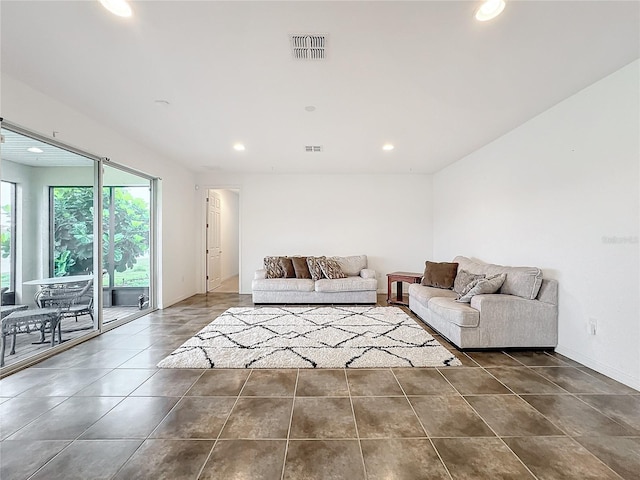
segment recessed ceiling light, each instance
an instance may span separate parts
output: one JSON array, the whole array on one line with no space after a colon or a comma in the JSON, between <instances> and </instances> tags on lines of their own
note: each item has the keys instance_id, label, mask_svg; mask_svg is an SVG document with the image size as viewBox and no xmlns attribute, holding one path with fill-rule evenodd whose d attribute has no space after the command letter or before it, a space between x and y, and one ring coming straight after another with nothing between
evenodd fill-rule
<instances>
[{"instance_id":1,"label":"recessed ceiling light","mask_svg":"<svg viewBox=\"0 0 640 480\"><path fill-rule=\"evenodd\" d=\"M26 150L32 153L43 153L43 150L37 147L30 147Z\"/></svg>"},{"instance_id":2,"label":"recessed ceiling light","mask_svg":"<svg viewBox=\"0 0 640 480\"><path fill-rule=\"evenodd\" d=\"M312 112L316 110L316 107L312 105L307 105L309 106L305 106L305 110L308 112Z\"/></svg>"},{"instance_id":3,"label":"recessed ceiling light","mask_svg":"<svg viewBox=\"0 0 640 480\"><path fill-rule=\"evenodd\" d=\"M132 10L130 6L126 0L100 0L100 3L108 10L112 13L118 16L123 17L132 17Z\"/></svg>"},{"instance_id":4,"label":"recessed ceiling light","mask_svg":"<svg viewBox=\"0 0 640 480\"><path fill-rule=\"evenodd\" d=\"M487 0L477 9L475 17L478 21L487 21L492 19L496 17L501 14L505 7L505 0Z\"/></svg>"},{"instance_id":5,"label":"recessed ceiling light","mask_svg":"<svg viewBox=\"0 0 640 480\"><path fill-rule=\"evenodd\" d=\"M245 148L244 144L239 143L235 143L233 147L235 151L244 151L245 149Z\"/></svg>"},{"instance_id":6,"label":"recessed ceiling light","mask_svg":"<svg viewBox=\"0 0 640 480\"><path fill-rule=\"evenodd\" d=\"M154 100L154 102L156 105L165 106L165 107L170 105L170 103L168 100L162 99L158 99Z\"/></svg>"},{"instance_id":7,"label":"recessed ceiling light","mask_svg":"<svg viewBox=\"0 0 640 480\"><path fill-rule=\"evenodd\" d=\"M394 145L389 143L385 144L384 144L382 148L385 151L390 151L394 149Z\"/></svg>"}]
</instances>

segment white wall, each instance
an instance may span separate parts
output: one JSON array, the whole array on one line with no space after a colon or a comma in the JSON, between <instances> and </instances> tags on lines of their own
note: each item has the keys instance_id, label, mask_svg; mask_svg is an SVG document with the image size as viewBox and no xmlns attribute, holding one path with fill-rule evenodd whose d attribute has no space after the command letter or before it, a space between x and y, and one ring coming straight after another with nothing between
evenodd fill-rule
<instances>
[{"instance_id":1,"label":"white wall","mask_svg":"<svg viewBox=\"0 0 640 480\"><path fill-rule=\"evenodd\" d=\"M184 233L196 231L196 211L193 207L193 194L195 182L195 174L165 158L160 154L130 140L126 136L46 95L3 73L0 95L2 116L6 120L47 136L51 136L53 131L59 132L55 139L100 156L109 157L113 162L134 168L149 175L162 178L160 185L160 213L161 235L159 239L159 250L162 257L160 273L160 306L165 307L190 296L196 292L196 279L193 274L196 269L195 259L192 253L197 243L195 236Z\"/></svg>"},{"instance_id":2,"label":"white wall","mask_svg":"<svg viewBox=\"0 0 640 480\"><path fill-rule=\"evenodd\" d=\"M16 276L15 281L16 303L34 305L33 296L36 287L28 288L23 286L24 281L42 277L48 263L48 248L44 243L41 232L43 224L48 225L48 210L42 212L40 208L41 203L47 199L45 191L33 182L37 172L35 168L8 161L2 161L2 180L11 182L16 184L17 205L21 207L16 209L16 238L25 240L16 242Z\"/></svg>"},{"instance_id":3,"label":"white wall","mask_svg":"<svg viewBox=\"0 0 640 480\"><path fill-rule=\"evenodd\" d=\"M216 185L232 185L240 189L240 209L241 293L250 293L252 280L255 270L262 267L264 255L368 255L369 266L378 271L379 291L386 292L386 273L398 270L423 272L425 260L430 259L432 254L432 208L431 175L287 175L283 174L247 175L219 175L202 178L203 184Z\"/></svg>"},{"instance_id":4,"label":"white wall","mask_svg":"<svg viewBox=\"0 0 640 480\"><path fill-rule=\"evenodd\" d=\"M434 175L434 254L437 260L449 260L459 253L492 263L540 266L546 276L560 280L558 352L636 388L640 388L640 261L638 240L640 209L639 144L639 60L569 98L492 143ZM590 318L597 319L597 335L590 335L586 327Z\"/></svg>"},{"instance_id":5,"label":"white wall","mask_svg":"<svg viewBox=\"0 0 640 480\"><path fill-rule=\"evenodd\" d=\"M213 190L220 195L221 203L221 248L222 252L221 259L221 277L223 281L239 274L239 214L239 196L237 192L226 190Z\"/></svg>"}]
</instances>

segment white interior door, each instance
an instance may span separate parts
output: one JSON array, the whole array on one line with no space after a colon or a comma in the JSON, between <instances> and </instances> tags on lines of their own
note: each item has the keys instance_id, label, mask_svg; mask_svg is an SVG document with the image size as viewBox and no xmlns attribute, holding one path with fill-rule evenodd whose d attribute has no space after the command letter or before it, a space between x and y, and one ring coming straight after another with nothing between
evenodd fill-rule
<instances>
[{"instance_id":1,"label":"white interior door","mask_svg":"<svg viewBox=\"0 0 640 480\"><path fill-rule=\"evenodd\" d=\"M221 246L220 223L221 207L220 196L215 192L209 190L207 200L207 247L206 251L207 259L207 290L209 291L218 287L221 283Z\"/></svg>"}]
</instances>

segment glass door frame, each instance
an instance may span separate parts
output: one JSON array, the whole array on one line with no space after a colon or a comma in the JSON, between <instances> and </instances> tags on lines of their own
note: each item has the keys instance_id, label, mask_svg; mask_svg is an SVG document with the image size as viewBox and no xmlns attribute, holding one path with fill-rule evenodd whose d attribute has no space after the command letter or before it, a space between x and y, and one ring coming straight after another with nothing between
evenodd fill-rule
<instances>
[{"instance_id":1,"label":"glass door frame","mask_svg":"<svg viewBox=\"0 0 640 480\"><path fill-rule=\"evenodd\" d=\"M158 286L157 251L157 190L159 178L151 176L126 166L116 163L105 157L100 160L100 192L103 188L104 167L107 166L137 176L149 181L150 194L149 239L150 272L149 293L149 308L123 318L104 325L102 311L103 307L102 296L100 294L100 307L99 323L101 332L106 332L135 319L145 315L157 309L157 290ZM103 231L102 227L103 215L102 195L100 195L100 238L100 246L102 246L102 239ZM102 275L100 275L100 291L103 292L103 283ZM102 257L102 248L100 253ZM102 265L99 270L102 271Z\"/></svg>"},{"instance_id":2,"label":"glass door frame","mask_svg":"<svg viewBox=\"0 0 640 480\"><path fill-rule=\"evenodd\" d=\"M53 146L60 149L86 158L94 161L94 196L93 200L94 216L93 234L94 300L94 313L97 320L95 329L82 336L51 347L13 364L0 368L0 378L32 365L128 322L157 310L158 292L159 285L158 278L157 236L158 214L157 208L158 202L158 187L160 179L123 165L113 162L108 157L101 157L81 149L59 141L54 138L48 137L0 118L0 128ZM103 280L101 275L103 262L102 254L103 186L104 166L106 165L136 175L149 180L150 188L150 219L149 224L150 234L150 267L149 308L103 326Z\"/></svg>"}]
</instances>

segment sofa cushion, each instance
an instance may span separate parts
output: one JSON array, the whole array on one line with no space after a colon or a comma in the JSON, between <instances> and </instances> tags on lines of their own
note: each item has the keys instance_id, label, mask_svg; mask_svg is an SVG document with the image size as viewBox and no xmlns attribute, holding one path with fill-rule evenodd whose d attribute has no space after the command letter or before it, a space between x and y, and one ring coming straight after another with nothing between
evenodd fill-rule
<instances>
[{"instance_id":1,"label":"sofa cushion","mask_svg":"<svg viewBox=\"0 0 640 480\"><path fill-rule=\"evenodd\" d=\"M292 262L291 258L287 257L279 257L279 266L283 273L284 278L296 278L295 270Z\"/></svg>"},{"instance_id":2,"label":"sofa cushion","mask_svg":"<svg viewBox=\"0 0 640 480\"><path fill-rule=\"evenodd\" d=\"M457 273L458 267L457 263L442 262L438 263L427 261L425 263L425 269L421 285L445 289L451 289L454 285L454 281Z\"/></svg>"},{"instance_id":3,"label":"sofa cushion","mask_svg":"<svg viewBox=\"0 0 640 480\"><path fill-rule=\"evenodd\" d=\"M503 273L485 278L479 278L473 281L465 288L460 296L456 300L457 302L466 303L470 303L473 296L483 294L492 294L498 292L502 286L507 275Z\"/></svg>"},{"instance_id":4,"label":"sofa cushion","mask_svg":"<svg viewBox=\"0 0 640 480\"><path fill-rule=\"evenodd\" d=\"M414 298L427 307L428 302L431 298L438 297L452 298L455 299L457 295L454 291L445 289L424 286L419 284L410 284L408 290L409 296Z\"/></svg>"},{"instance_id":5,"label":"sofa cushion","mask_svg":"<svg viewBox=\"0 0 640 480\"><path fill-rule=\"evenodd\" d=\"M518 296L527 299L531 300L536 298L539 292L542 282L542 271L536 267L506 267L506 278L501 288L500 293Z\"/></svg>"},{"instance_id":6,"label":"sofa cushion","mask_svg":"<svg viewBox=\"0 0 640 480\"><path fill-rule=\"evenodd\" d=\"M266 277L271 279L276 278L280 278L284 277L284 273L279 263L280 257L276 256L268 256L264 258L264 268L266 272Z\"/></svg>"},{"instance_id":7,"label":"sofa cushion","mask_svg":"<svg viewBox=\"0 0 640 480\"><path fill-rule=\"evenodd\" d=\"M309 267L309 271L312 280L319 280L324 277L324 273L322 272L322 268L318 262L322 257L307 257L307 264Z\"/></svg>"},{"instance_id":8,"label":"sofa cushion","mask_svg":"<svg viewBox=\"0 0 640 480\"><path fill-rule=\"evenodd\" d=\"M453 289L457 294L462 294L466 287L474 281L481 278L485 278L485 274L474 274L469 272L465 270L459 269L456 276Z\"/></svg>"},{"instance_id":9,"label":"sofa cushion","mask_svg":"<svg viewBox=\"0 0 640 480\"><path fill-rule=\"evenodd\" d=\"M252 282L252 290L257 291L293 291L310 292L314 291L314 281L310 279L282 278L277 278L275 279L254 279Z\"/></svg>"},{"instance_id":10,"label":"sofa cushion","mask_svg":"<svg viewBox=\"0 0 640 480\"><path fill-rule=\"evenodd\" d=\"M372 269L365 268L360 271L359 276L365 279L376 278L376 271Z\"/></svg>"},{"instance_id":11,"label":"sofa cushion","mask_svg":"<svg viewBox=\"0 0 640 480\"><path fill-rule=\"evenodd\" d=\"M360 271L367 268L367 255L357 255L355 256L349 256L343 257L337 256L331 257L331 259L337 261L341 268L344 273L348 276L356 276L360 274Z\"/></svg>"},{"instance_id":12,"label":"sofa cushion","mask_svg":"<svg viewBox=\"0 0 640 480\"><path fill-rule=\"evenodd\" d=\"M465 303L458 303L454 298L446 297L434 297L429 300L428 305L429 310L443 319L456 325L463 327L477 327L479 324L479 319L480 315L479 311L471 307Z\"/></svg>"},{"instance_id":13,"label":"sofa cushion","mask_svg":"<svg viewBox=\"0 0 640 480\"><path fill-rule=\"evenodd\" d=\"M321 257L317 261L325 277L329 279L333 279L346 278L347 276L342 270L340 266L337 261L329 258Z\"/></svg>"},{"instance_id":14,"label":"sofa cushion","mask_svg":"<svg viewBox=\"0 0 640 480\"><path fill-rule=\"evenodd\" d=\"M315 291L320 292L332 292L365 291L377 290L377 281L375 278L369 279L365 279L358 276L351 276L346 278L334 279L321 279L315 282Z\"/></svg>"},{"instance_id":15,"label":"sofa cushion","mask_svg":"<svg viewBox=\"0 0 640 480\"><path fill-rule=\"evenodd\" d=\"M494 264L486 264L472 260L463 256L457 256L453 261L459 263L459 269L463 269L476 274L484 274L488 276L504 273L507 275L505 281L500 289L500 293L513 295L528 299L535 299L539 292L542 281L542 271L536 267L513 267Z\"/></svg>"},{"instance_id":16,"label":"sofa cushion","mask_svg":"<svg viewBox=\"0 0 640 480\"><path fill-rule=\"evenodd\" d=\"M311 275L308 266L307 261L307 257L291 257L291 258L295 273L295 277L301 279L311 279Z\"/></svg>"}]
</instances>

